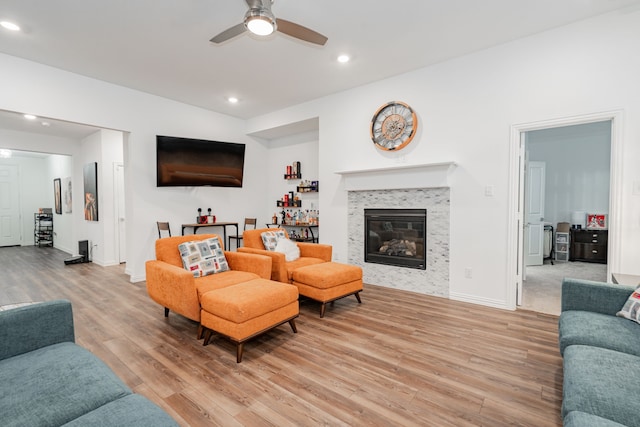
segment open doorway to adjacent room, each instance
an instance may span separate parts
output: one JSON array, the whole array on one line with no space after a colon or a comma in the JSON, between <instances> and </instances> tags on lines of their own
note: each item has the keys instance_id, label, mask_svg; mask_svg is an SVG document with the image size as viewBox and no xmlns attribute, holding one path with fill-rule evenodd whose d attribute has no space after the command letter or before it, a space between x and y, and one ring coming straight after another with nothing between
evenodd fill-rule
<instances>
[{"instance_id":1,"label":"open doorway to adjacent room","mask_svg":"<svg viewBox=\"0 0 640 427\"><path fill-rule=\"evenodd\" d=\"M615 226L614 218L615 202L613 171L616 161L614 154L614 119L605 115L597 118L570 121L564 126L560 123L524 126L511 136L518 145L518 157L512 157L519 165L518 203L517 274L516 305L520 308L551 314L559 314L561 305L561 283L564 276L600 281L608 281L611 240L610 228ZM604 230L592 231L586 224L588 214L606 215L607 222ZM584 244L580 243L587 237L591 238Z\"/></svg>"},{"instance_id":2,"label":"open doorway to adjacent room","mask_svg":"<svg viewBox=\"0 0 640 427\"><path fill-rule=\"evenodd\" d=\"M78 253L80 241L87 241L95 243L89 249L90 258L103 266L126 262L126 243L124 201L125 188L123 154L127 134L121 131L49 118L31 116L16 112L0 110L0 173L0 187L7 189L8 209L0 209L0 235L11 237L6 239L0 239L0 247L34 245L34 214L42 208L49 209L56 205L52 213L52 247L74 255ZM89 224L83 214L83 166L93 162L99 164L99 220ZM57 198L53 190L56 180L63 185ZM91 257L92 250L100 244L99 256ZM58 199L62 206L57 206Z\"/></svg>"}]
</instances>

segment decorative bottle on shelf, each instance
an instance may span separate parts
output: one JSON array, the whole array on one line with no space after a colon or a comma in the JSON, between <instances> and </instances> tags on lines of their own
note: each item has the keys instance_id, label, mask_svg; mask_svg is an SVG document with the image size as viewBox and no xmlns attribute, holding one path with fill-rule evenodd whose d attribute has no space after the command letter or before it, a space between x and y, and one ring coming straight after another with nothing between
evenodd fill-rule
<instances>
[{"instance_id":1,"label":"decorative bottle on shelf","mask_svg":"<svg viewBox=\"0 0 640 427\"><path fill-rule=\"evenodd\" d=\"M274 215L272 217L272 224L277 224L277 216L275 212Z\"/></svg>"}]
</instances>

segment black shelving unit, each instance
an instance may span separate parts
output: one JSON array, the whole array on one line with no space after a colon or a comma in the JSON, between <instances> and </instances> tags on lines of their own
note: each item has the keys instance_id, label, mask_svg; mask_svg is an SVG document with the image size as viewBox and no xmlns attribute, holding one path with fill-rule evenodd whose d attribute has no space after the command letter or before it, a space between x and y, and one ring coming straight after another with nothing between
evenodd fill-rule
<instances>
[{"instance_id":1,"label":"black shelving unit","mask_svg":"<svg viewBox=\"0 0 640 427\"><path fill-rule=\"evenodd\" d=\"M46 246L53 246L53 213L34 213L34 244L39 247Z\"/></svg>"}]
</instances>

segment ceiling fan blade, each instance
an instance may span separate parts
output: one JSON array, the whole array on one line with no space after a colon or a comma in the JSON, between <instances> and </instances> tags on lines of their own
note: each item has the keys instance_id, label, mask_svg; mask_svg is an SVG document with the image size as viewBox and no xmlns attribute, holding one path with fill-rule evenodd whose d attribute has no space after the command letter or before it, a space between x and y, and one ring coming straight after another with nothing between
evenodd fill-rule
<instances>
[{"instance_id":1,"label":"ceiling fan blade","mask_svg":"<svg viewBox=\"0 0 640 427\"><path fill-rule=\"evenodd\" d=\"M224 42L237 36L245 32L246 30L244 23L240 23L222 32L211 39L209 41L218 44Z\"/></svg>"},{"instance_id":2,"label":"ceiling fan blade","mask_svg":"<svg viewBox=\"0 0 640 427\"><path fill-rule=\"evenodd\" d=\"M277 25L277 30L283 33L298 39L322 46L327 42L328 38L321 34L298 24L282 19L276 19Z\"/></svg>"}]
</instances>

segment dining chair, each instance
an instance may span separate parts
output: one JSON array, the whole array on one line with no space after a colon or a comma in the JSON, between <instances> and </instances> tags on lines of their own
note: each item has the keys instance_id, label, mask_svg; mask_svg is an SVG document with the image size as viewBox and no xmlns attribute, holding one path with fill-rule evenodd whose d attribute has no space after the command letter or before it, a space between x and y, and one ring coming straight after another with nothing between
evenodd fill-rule
<instances>
[{"instance_id":1,"label":"dining chair","mask_svg":"<svg viewBox=\"0 0 640 427\"><path fill-rule=\"evenodd\" d=\"M236 241L236 250L241 245L243 237L242 233L238 233L240 234L232 235L228 236L228 246L227 250L231 250L231 241L232 239ZM257 218L245 218L244 222L243 231L247 230L249 228L256 229L257 222Z\"/></svg>"},{"instance_id":2,"label":"dining chair","mask_svg":"<svg viewBox=\"0 0 640 427\"><path fill-rule=\"evenodd\" d=\"M157 225L159 238L167 237L171 237L171 232L169 222L157 222ZM163 237L163 232L165 232L165 234Z\"/></svg>"}]
</instances>

